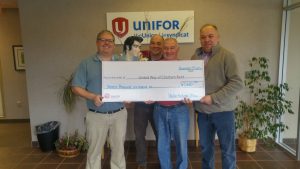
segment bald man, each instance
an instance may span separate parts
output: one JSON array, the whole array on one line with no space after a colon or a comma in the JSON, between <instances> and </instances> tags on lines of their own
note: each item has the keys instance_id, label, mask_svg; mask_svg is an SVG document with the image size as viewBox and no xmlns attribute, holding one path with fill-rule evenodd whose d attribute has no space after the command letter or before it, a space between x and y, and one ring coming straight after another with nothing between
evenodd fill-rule
<instances>
[{"instance_id":1,"label":"bald man","mask_svg":"<svg viewBox=\"0 0 300 169\"><path fill-rule=\"evenodd\" d=\"M147 104L143 102L136 102L134 108L134 128L135 136L136 156L136 160L138 164L138 169L143 169L147 168L147 160L146 141L145 137L146 135L146 131L148 124L149 121L150 123L154 133L155 137L157 136L154 124L153 117L153 110L154 104ZM150 41L149 50L145 51L142 51L143 57L147 57L149 61L158 61L162 59L163 59L163 45L164 39L160 35L156 34L151 37Z\"/></svg>"}]
</instances>

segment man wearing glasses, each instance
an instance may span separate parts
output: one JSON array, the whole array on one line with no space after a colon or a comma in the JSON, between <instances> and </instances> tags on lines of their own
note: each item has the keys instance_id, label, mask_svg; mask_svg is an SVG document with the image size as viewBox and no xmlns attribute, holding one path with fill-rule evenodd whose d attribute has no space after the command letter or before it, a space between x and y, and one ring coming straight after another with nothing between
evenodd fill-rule
<instances>
[{"instance_id":1,"label":"man wearing glasses","mask_svg":"<svg viewBox=\"0 0 300 169\"><path fill-rule=\"evenodd\" d=\"M74 78L72 82L72 91L76 94L86 99L89 111L87 112L86 117L87 138L89 143L89 147L87 155L86 169L97 169L101 168L101 152L108 136L111 147L111 156L110 165L111 169L125 169L126 167L124 152L124 145L127 123L127 111L124 107L124 103L120 102L103 102L103 98L101 94L102 82L102 61L114 61L117 57L113 55L114 49L115 49L114 36L110 31L105 30L98 33L96 43L97 49L97 53L83 60L75 71Z\"/></svg>"}]
</instances>

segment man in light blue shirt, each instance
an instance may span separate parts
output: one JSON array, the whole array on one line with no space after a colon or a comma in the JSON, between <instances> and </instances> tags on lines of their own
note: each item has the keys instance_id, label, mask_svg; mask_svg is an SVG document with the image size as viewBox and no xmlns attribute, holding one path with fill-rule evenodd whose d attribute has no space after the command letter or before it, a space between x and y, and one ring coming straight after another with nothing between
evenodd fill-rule
<instances>
[{"instance_id":1,"label":"man in light blue shirt","mask_svg":"<svg viewBox=\"0 0 300 169\"><path fill-rule=\"evenodd\" d=\"M72 91L76 94L86 99L89 111L87 112L86 117L87 139L89 143L89 147L87 155L86 169L97 169L101 168L101 153L108 136L108 140L111 146L111 157L110 163L111 169L125 169L126 167L124 152L124 145L127 123L127 112L122 102L103 102L102 91L102 61L114 61L117 57L113 55L115 44L115 40L114 35L109 31L105 30L98 33L96 43L97 49L97 53L83 60L75 71L74 78L72 82Z\"/></svg>"}]
</instances>

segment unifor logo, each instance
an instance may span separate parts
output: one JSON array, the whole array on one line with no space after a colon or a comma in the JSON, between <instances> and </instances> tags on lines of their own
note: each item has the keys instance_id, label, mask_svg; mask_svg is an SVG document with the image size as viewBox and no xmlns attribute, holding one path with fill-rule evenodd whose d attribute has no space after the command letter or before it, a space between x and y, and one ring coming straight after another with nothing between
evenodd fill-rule
<instances>
[{"instance_id":1,"label":"unifor logo","mask_svg":"<svg viewBox=\"0 0 300 169\"><path fill-rule=\"evenodd\" d=\"M128 19L121 17L119 17L112 20L112 25L113 33L120 38L124 37L128 32L128 27L129 29L128 23Z\"/></svg>"}]
</instances>

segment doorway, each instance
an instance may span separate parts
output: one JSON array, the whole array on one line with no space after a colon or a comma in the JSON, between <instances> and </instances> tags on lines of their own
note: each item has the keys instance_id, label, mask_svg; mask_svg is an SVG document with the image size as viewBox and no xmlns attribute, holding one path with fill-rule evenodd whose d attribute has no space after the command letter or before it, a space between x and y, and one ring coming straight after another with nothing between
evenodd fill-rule
<instances>
[{"instance_id":1,"label":"doorway","mask_svg":"<svg viewBox=\"0 0 300 169\"><path fill-rule=\"evenodd\" d=\"M300 41L300 4L300 0L285 0L284 3L283 13L281 49L280 63L279 74L279 83L288 83L290 89L288 93L286 93L287 98L292 101L292 109L294 112L294 114L289 114L287 113L282 116L280 120L288 125L289 129L283 132L279 132L277 140L277 143L297 157L297 160L300 160L299 153L299 111L300 83L300 67L299 69L300 57L299 55L300 51L299 47Z\"/></svg>"}]
</instances>

